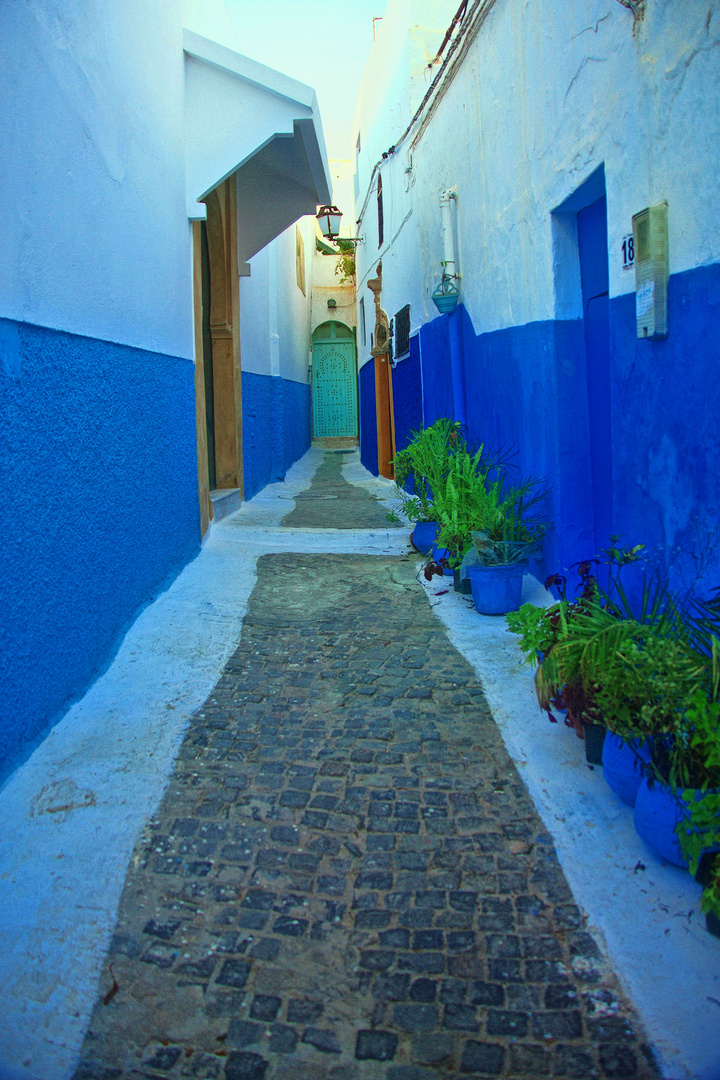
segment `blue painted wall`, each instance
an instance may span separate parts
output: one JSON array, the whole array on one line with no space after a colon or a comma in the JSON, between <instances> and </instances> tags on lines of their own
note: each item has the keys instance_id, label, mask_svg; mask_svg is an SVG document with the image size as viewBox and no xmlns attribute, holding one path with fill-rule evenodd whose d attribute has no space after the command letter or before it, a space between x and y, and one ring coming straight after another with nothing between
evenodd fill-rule
<instances>
[{"instance_id":1,"label":"blue painted wall","mask_svg":"<svg viewBox=\"0 0 720 1080\"><path fill-rule=\"evenodd\" d=\"M194 367L191 361L7 320L0 320L0 616L0 701L0 774L12 766L73 698L84 691L107 660L139 607L153 597L199 549L194 387Z\"/></svg>"},{"instance_id":2,"label":"blue painted wall","mask_svg":"<svg viewBox=\"0 0 720 1080\"><path fill-rule=\"evenodd\" d=\"M548 511L551 520L565 525L547 540L539 574L555 568L560 560L576 561L593 550L591 490L581 462L589 462L583 321L535 323L476 336L466 310L460 305L452 315L441 316L421 329L426 426L443 415L453 415L448 337L450 319L459 321L463 347L468 439L471 445L480 443L509 455L519 475L536 474L546 478L553 491Z\"/></svg>"},{"instance_id":3,"label":"blue painted wall","mask_svg":"<svg viewBox=\"0 0 720 1080\"><path fill-rule=\"evenodd\" d=\"M311 402L310 385L280 378L247 372L242 372L243 451L245 499L249 499L269 483L280 481L284 478L289 467L308 450L311 440Z\"/></svg>"},{"instance_id":4,"label":"blue painted wall","mask_svg":"<svg viewBox=\"0 0 720 1080\"><path fill-rule=\"evenodd\" d=\"M410 338L410 352L406 358L398 362L392 372L394 425L396 451L401 450L407 446L412 432L421 429L423 425L422 408L422 378L420 360L420 346L419 335Z\"/></svg>"},{"instance_id":5,"label":"blue painted wall","mask_svg":"<svg viewBox=\"0 0 720 1080\"><path fill-rule=\"evenodd\" d=\"M654 342L636 338L634 293L611 300L610 341L612 376L613 509L617 530L630 540L654 546L671 566L676 585L695 577L696 561L691 552L701 558L701 590L720 585L720 387L720 263L670 276L668 295L668 338Z\"/></svg>"},{"instance_id":6,"label":"blue painted wall","mask_svg":"<svg viewBox=\"0 0 720 1080\"><path fill-rule=\"evenodd\" d=\"M669 338L655 342L636 339L633 293L610 299L608 312L610 363L612 530L630 544L645 543L655 561L664 561L676 586L694 576L698 555L702 564L701 586L720 585L720 392L717 375L720 354L720 265L714 264L671 276L669 287ZM592 554L596 551L584 320L531 323L477 336L462 305L450 316L441 316L421 329L424 425L452 412L448 334L450 319L459 319L463 349L469 439L516 452L513 459L523 474L537 473L545 477L552 489L550 515L557 525L537 572L546 573Z\"/></svg>"},{"instance_id":7,"label":"blue painted wall","mask_svg":"<svg viewBox=\"0 0 720 1080\"><path fill-rule=\"evenodd\" d=\"M378 474L377 422L374 367L374 361L370 360L359 370L359 413L360 435L360 454L362 464L374 475Z\"/></svg>"}]
</instances>

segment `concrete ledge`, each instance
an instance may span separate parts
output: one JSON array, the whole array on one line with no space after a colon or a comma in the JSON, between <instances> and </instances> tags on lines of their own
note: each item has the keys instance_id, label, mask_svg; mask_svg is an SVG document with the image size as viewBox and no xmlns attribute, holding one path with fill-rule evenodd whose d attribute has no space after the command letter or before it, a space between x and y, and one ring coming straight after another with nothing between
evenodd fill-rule
<instances>
[{"instance_id":1,"label":"concrete ledge","mask_svg":"<svg viewBox=\"0 0 720 1080\"><path fill-rule=\"evenodd\" d=\"M215 521L219 521L240 509L243 501L240 489L216 489L210 492L210 497L213 513L211 518Z\"/></svg>"}]
</instances>

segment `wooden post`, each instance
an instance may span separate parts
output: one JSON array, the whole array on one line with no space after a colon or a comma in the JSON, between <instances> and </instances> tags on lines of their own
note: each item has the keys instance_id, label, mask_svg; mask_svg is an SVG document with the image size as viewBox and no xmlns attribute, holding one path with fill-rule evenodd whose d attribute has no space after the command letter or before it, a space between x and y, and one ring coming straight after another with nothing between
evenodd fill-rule
<instances>
[{"instance_id":1,"label":"wooden post","mask_svg":"<svg viewBox=\"0 0 720 1080\"><path fill-rule=\"evenodd\" d=\"M394 419L391 366L389 360L389 320L380 303L382 284L382 260L376 267L376 277L367 282L367 286L373 294L375 305L375 322L374 345L370 351L374 358L375 372L376 412L379 474L389 478L394 478L394 469L391 463L395 455L394 430Z\"/></svg>"},{"instance_id":2,"label":"wooden post","mask_svg":"<svg viewBox=\"0 0 720 1080\"><path fill-rule=\"evenodd\" d=\"M392 463L395 455L394 422L392 387L392 375L388 354L374 356L375 370L376 411L378 454L378 469L380 474L390 479L394 479L394 469Z\"/></svg>"}]
</instances>

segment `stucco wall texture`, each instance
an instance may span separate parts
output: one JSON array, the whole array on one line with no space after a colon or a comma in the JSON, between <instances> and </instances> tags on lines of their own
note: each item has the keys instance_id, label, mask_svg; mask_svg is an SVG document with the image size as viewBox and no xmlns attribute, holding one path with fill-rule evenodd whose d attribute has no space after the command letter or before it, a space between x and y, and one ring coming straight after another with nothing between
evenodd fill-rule
<instances>
[{"instance_id":1,"label":"stucco wall texture","mask_svg":"<svg viewBox=\"0 0 720 1080\"><path fill-rule=\"evenodd\" d=\"M311 400L309 384L243 371L242 378L243 423L243 452L245 499L249 499L266 485L283 479L289 467L305 453L311 443Z\"/></svg>"},{"instance_id":2,"label":"stucco wall texture","mask_svg":"<svg viewBox=\"0 0 720 1080\"><path fill-rule=\"evenodd\" d=\"M140 606L152 599L199 549L194 404L194 370L192 361L4 319L0 321L0 510L2 545L0 553L0 701L0 776L47 727L71 698L83 692L110 656L121 635Z\"/></svg>"},{"instance_id":3,"label":"stucco wall texture","mask_svg":"<svg viewBox=\"0 0 720 1080\"><path fill-rule=\"evenodd\" d=\"M540 473L552 489L551 514L557 528L547 544L542 570L552 571L607 546L611 531L627 544L644 543L678 587L696 581L703 592L720 581L720 444L715 429L720 391L711 371L717 365L720 322L720 232L713 207L720 159L720 9L704 0L652 0L634 26L632 13L614 0L535 4L510 0L494 4L428 119L381 163L385 240L379 248L374 189L359 227L367 241L358 251L358 292L383 257L382 306L390 315L410 303L411 329L421 340L424 424L453 411L449 331L452 319L459 325L469 437L514 452L521 473ZM659 341L638 340L635 325L635 273L623 257L623 241L632 231L632 214L661 201L669 203L669 337ZM380 45L371 55L352 138L360 137L358 184L362 208L378 150L394 145L408 120L407 87L417 73L399 43L380 79ZM608 281L592 298L608 295L607 406L586 338L578 213L606 195ZM439 194L455 188L453 233L462 304L452 316L439 316L429 296L438 283L444 251ZM405 409L400 379L393 389L396 415ZM390 0L388 11L403 16L407 0ZM608 453L597 454L599 422ZM373 451L362 446L362 460L370 468ZM593 176L599 185L591 198L587 184ZM406 18L404 34L415 33Z\"/></svg>"},{"instance_id":4,"label":"stucco wall texture","mask_svg":"<svg viewBox=\"0 0 720 1080\"><path fill-rule=\"evenodd\" d=\"M708 589L717 585L720 559L720 439L716 424L717 384L713 374L718 358L717 334L720 317L720 263L671 276L669 286L669 337L658 342L636 339L634 294L612 298L609 308L612 418L611 472L613 530L628 544L644 543L655 561L669 565L674 585L681 587L702 570L697 586ZM452 316L441 316L421 328L424 425L452 413L448 335L450 318L461 321L469 439L514 452L513 461L524 474L535 473L546 478L551 490L549 514L556 528L547 540L539 572L549 572L595 554L585 349L582 320L548 320L477 335L462 304ZM402 389L394 383L395 410ZM363 448L363 461L371 455Z\"/></svg>"}]
</instances>

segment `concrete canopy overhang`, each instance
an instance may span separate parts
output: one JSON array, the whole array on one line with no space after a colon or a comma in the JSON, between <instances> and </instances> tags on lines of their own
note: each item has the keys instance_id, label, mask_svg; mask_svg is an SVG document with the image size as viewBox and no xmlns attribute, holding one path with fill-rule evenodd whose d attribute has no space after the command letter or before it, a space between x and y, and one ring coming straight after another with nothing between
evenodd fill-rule
<instances>
[{"instance_id":1,"label":"concrete canopy overhang","mask_svg":"<svg viewBox=\"0 0 720 1080\"><path fill-rule=\"evenodd\" d=\"M317 204L331 201L331 186L321 122L315 93L311 88L193 32L184 29L185 77L186 181L188 217L203 220L207 212L201 200L228 176L237 172L240 265L301 216L315 212Z\"/></svg>"}]
</instances>

